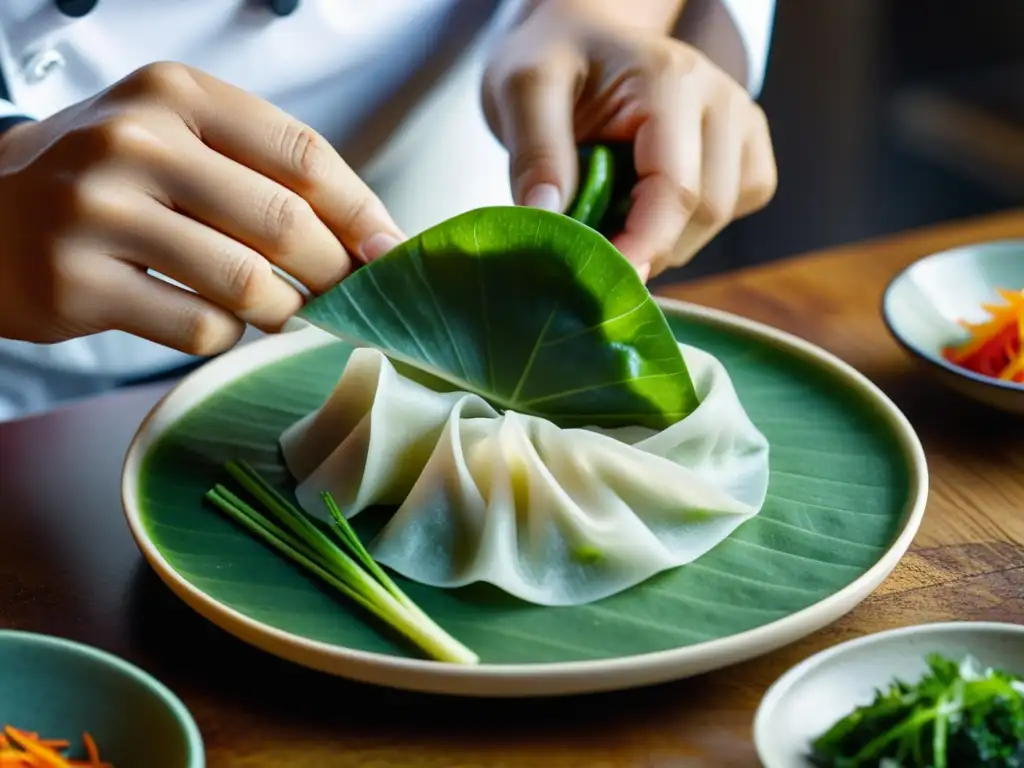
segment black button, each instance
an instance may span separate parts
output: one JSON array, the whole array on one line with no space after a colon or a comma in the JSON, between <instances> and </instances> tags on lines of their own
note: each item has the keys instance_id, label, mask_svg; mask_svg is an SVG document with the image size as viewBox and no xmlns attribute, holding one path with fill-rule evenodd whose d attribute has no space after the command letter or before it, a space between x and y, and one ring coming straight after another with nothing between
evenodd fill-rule
<instances>
[{"instance_id":1,"label":"black button","mask_svg":"<svg viewBox=\"0 0 1024 768\"><path fill-rule=\"evenodd\" d=\"M300 0L270 0L270 5L275 14L282 17L289 15L296 10Z\"/></svg>"},{"instance_id":2,"label":"black button","mask_svg":"<svg viewBox=\"0 0 1024 768\"><path fill-rule=\"evenodd\" d=\"M99 0L54 0L59 11L64 15L75 18L84 16L93 10L97 4Z\"/></svg>"}]
</instances>

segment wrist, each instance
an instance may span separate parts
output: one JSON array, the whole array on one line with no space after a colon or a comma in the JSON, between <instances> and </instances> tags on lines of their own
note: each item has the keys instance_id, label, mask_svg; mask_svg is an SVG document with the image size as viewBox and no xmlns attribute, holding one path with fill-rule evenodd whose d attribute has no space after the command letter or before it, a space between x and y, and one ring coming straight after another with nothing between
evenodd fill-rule
<instances>
[{"instance_id":1,"label":"wrist","mask_svg":"<svg viewBox=\"0 0 1024 768\"><path fill-rule=\"evenodd\" d=\"M591 22L667 34L673 29L683 10L686 0L630 0L626 3L621 0L525 0L523 19L533 15L538 12L552 12L578 21Z\"/></svg>"}]
</instances>

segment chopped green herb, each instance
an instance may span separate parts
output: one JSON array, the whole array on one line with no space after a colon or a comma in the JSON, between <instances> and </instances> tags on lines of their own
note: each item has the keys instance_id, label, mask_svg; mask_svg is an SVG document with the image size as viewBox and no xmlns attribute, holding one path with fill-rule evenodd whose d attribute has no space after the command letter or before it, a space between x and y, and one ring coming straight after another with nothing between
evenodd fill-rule
<instances>
[{"instance_id":1,"label":"chopped green herb","mask_svg":"<svg viewBox=\"0 0 1024 768\"><path fill-rule=\"evenodd\" d=\"M971 657L959 664L938 654L927 656L929 672L914 685L895 679L886 691L878 690L872 703L858 708L840 720L812 743L811 763L822 768L1016 768L1024 768L1024 680L1001 670L984 669Z\"/></svg>"},{"instance_id":2,"label":"chopped green herb","mask_svg":"<svg viewBox=\"0 0 1024 768\"><path fill-rule=\"evenodd\" d=\"M266 543L330 585L400 633L435 660L461 664L475 664L479 662L477 655L453 638L424 613L392 580L369 554L329 493L323 493L324 502L333 519L332 529L341 543L341 548L302 512L287 500L245 462L227 462L225 469L277 522L254 508L220 483L206 493L206 498L223 512Z\"/></svg>"}]
</instances>

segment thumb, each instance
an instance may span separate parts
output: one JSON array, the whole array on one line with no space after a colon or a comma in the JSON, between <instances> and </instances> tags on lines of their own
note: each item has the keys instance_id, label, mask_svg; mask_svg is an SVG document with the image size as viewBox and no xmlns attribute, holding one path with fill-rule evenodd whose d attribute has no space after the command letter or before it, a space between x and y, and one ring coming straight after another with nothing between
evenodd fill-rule
<instances>
[{"instance_id":1,"label":"thumb","mask_svg":"<svg viewBox=\"0 0 1024 768\"><path fill-rule=\"evenodd\" d=\"M510 155L510 180L514 200L516 204L563 212L575 193L577 181L577 156L573 124L574 90L570 74L550 73L535 69L525 73L516 73L510 76L498 105L501 133Z\"/></svg>"}]
</instances>

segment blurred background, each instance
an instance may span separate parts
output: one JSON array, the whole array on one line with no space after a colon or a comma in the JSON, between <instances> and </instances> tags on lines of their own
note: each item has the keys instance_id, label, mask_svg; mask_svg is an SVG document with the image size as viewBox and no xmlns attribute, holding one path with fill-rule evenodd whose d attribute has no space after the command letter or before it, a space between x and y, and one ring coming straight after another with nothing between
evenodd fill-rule
<instances>
[{"instance_id":1,"label":"blurred background","mask_svg":"<svg viewBox=\"0 0 1024 768\"><path fill-rule=\"evenodd\" d=\"M677 281L915 227L1024 205L1024 0L777 0L776 21L764 89L760 100L770 120L779 171L777 195L766 209L729 227L686 268L665 274L655 282Z\"/></svg>"}]
</instances>

